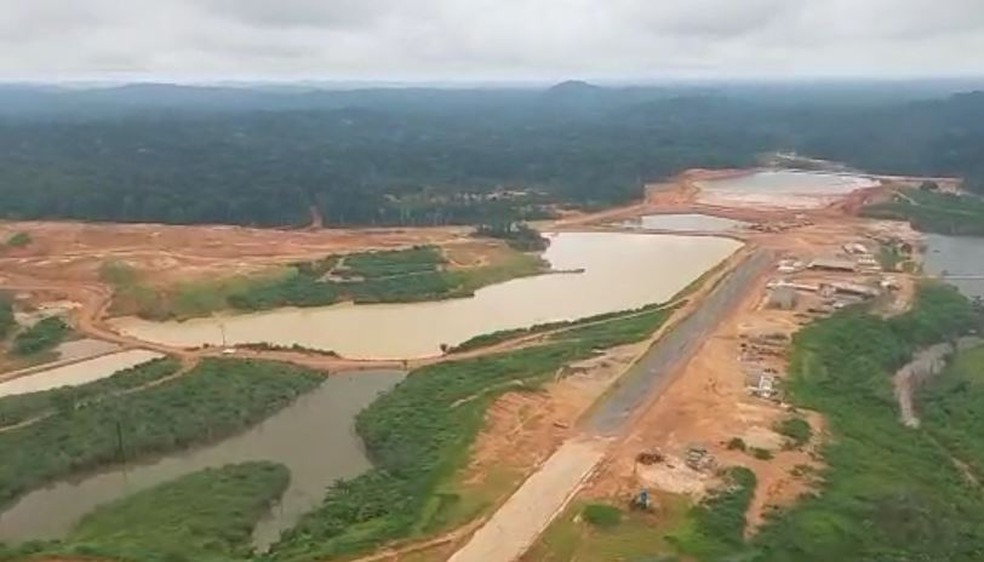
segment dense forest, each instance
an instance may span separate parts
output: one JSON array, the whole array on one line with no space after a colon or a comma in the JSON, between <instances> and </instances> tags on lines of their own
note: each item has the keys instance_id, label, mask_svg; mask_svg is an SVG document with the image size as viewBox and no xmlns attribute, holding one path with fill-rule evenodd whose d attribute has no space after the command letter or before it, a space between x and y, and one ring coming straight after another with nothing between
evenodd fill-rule
<instances>
[{"instance_id":1,"label":"dense forest","mask_svg":"<svg viewBox=\"0 0 984 562\"><path fill-rule=\"evenodd\" d=\"M303 225L319 214L327 225L354 224L420 225L486 222L490 216L521 220L543 216L545 202L589 206L619 203L640 195L642 185L692 167L748 166L767 150L794 150L873 171L966 176L973 187L984 185L984 93L893 95L891 85L873 86L863 91L847 89L605 88L574 82L543 90L442 90L408 89L278 94L252 89L136 86L89 91L31 92L20 88L0 91L0 217L277 225Z\"/></svg>"}]
</instances>

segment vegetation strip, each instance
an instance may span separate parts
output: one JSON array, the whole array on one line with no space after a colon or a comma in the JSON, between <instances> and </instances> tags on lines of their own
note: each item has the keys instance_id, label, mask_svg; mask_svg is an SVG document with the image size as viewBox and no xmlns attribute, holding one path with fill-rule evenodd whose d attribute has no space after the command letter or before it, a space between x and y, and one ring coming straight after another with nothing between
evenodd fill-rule
<instances>
[{"instance_id":1,"label":"vegetation strip","mask_svg":"<svg viewBox=\"0 0 984 562\"><path fill-rule=\"evenodd\" d=\"M894 201L867 206L863 210L863 215L872 218L909 221L912 226L918 230L949 235L984 236L984 199L974 195L961 195L914 189L902 190Z\"/></svg>"},{"instance_id":2,"label":"vegetation strip","mask_svg":"<svg viewBox=\"0 0 984 562\"><path fill-rule=\"evenodd\" d=\"M49 317L41 320L32 326L18 333L14 338L12 350L14 354L24 356L35 355L52 349L60 344L70 332L69 326L59 317Z\"/></svg>"},{"instance_id":3,"label":"vegetation strip","mask_svg":"<svg viewBox=\"0 0 984 562\"><path fill-rule=\"evenodd\" d=\"M0 398L0 428L17 424L52 411L59 411L69 413L82 403L98 399L114 393L130 390L172 375L180 369L180 363L175 359L161 358L117 372L109 377L79 386L69 386L38 392Z\"/></svg>"},{"instance_id":4,"label":"vegetation strip","mask_svg":"<svg viewBox=\"0 0 984 562\"><path fill-rule=\"evenodd\" d=\"M596 329L574 330L556 335L556 339L538 347L451 363L432 365L414 372L391 392L381 397L357 417L357 429L377 467L357 478L338 483L328 493L322 506L310 513L273 548L271 558L280 561L303 561L365 552L391 541L433 532L446 526L458 496L441 488L466 461L467 451L482 425L486 409L501 393L521 385L531 389L554 377L563 365L594 355L598 349L640 341L652 335L671 313L661 309L609 320Z\"/></svg>"},{"instance_id":5,"label":"vegetation strip","mask_svg":"<svg viewBox=\"0 0 984 562\"><path fill-rule=\"evenodd\" d=\"M251 535L257 523L286 489L290 478L289 470L282 465L270 462L249 462L205 470L187 475L100 507L86 516L65 540L26 546L11 550L13 554L28 555L33 549L63 556L80 556L134 562L161 562L192 561L229 562L246 560L252 556Z\"/></svg>"},{"instance_id":6,"label":"vegetation strip","mask_svg":"<svg viewBox=\"0 0 984 562\"><path fill-rule=\"evenodd\" d=\"M193 445L223 438L256 423L288 404L299 395L317 387L324 379L316 372L284 364L261 361L228 359L205 359L186 375L153 387L123 396L113 396L72 409L63 410L34 424L0 433L0 506L7 504L22 494L54 480L117 463L184 449Z\"/></svg>"}]
</instances>

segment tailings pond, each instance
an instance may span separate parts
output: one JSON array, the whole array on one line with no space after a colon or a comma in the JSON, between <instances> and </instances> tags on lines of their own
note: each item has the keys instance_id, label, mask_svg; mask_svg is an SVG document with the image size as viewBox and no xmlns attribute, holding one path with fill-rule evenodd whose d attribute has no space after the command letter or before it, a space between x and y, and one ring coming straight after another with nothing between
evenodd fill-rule
<instances>
[{"instance_id":1,"label":"tailings pond","mask_svg":"<svg viewBox=\"0 0 984 562\"><path fill-rule=\"evenodd\" d=\"M642 230L657 230L675 232L701 232L724 233L738 231L748 226L750 223L724 218L699 214L657 214L641 216L636 219L623 222L618 225L624 228L630 228Z\"/></svg>"},{"instance_id":2,"label":"tailings pond","mask_svg":"<svg viewBox=\"0 0 984 562\"><path fill-rule=\"evenodd\" d=\"M395 371L367 371L332 376L318 388L302 396L292 404L246 432L212 445L164 457L153 461L105 470L79 479L58 482L28 494L0 516L0 541L16 542L35 539L57 538L67 533L83 515L100 505L192 472L233 463L256 460L268 460L285 464L291 471L290 484L279 503L259 524L254 533L254 541L259 548L264 548L276 540L282 531L293 526L301 515L319 505L326 490L336 479L353 477L372 467L354 428L354 417L380 394L393 388L405 375Z\"/></svg>"},{"instance_id":3,"label":"tailings pond","mask_svg":"<svg viewBox=\"0 0 984 562\"><path fill-rule=\"evenodd\" d=\"M178 322L157 323L133 318L116 319L113 324L118 330L140 339L181 346L222 345L223 335L227 343L266 342L283 345L295 344L332 351L351 358L398 359L440 355L442 344L454 346L478 335L554 321L571 320L665 301L737 250L741 243L727 238L621 233L563 233L550 235L551 243L544 256L556 270L573 271L518 279L480 289L473 297L432 302L402 304L354 305L349 304L307 309L280 309L263 313L221 316Z\"/></svg>"},{"instance_id":4,"label":"tailings pond","mask_svg":"<svg viewBox=\"0 0 984 562\"><path fill-rule=\"evenodd\" d=\"M969 297L984 297L984 238L974 237L959 237L929 234L925 237L927 248L924 263L926 273L936 276L941 276L949 283L955 286Z\"/></svg>"},{"instance_id":5,"label":"tailings pond","mask_svg":"<svg viewBox=\"0 0 984 562\"><path fill-rule=\"evenodd\" d=\"M766 170L733 177L696 182L695 185L701 190L699 201L706 204L726 206L765 206L796 209L800 208L804 209L822 207L856 190L878 186L879 181L859 176L790 170Z\"/></svg>"}]
</instances>

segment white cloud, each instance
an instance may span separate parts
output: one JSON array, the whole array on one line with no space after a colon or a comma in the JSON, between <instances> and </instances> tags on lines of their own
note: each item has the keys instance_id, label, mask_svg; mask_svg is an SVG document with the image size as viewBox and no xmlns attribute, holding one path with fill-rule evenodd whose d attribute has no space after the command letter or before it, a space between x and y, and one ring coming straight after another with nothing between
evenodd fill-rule
<instances>
[{"instance_id":1,"label":"white cloud","mask_svg":"<svg viewBox=\"0 0 984 562\"><path fill-rule=\"evenodd\" d=\"M521 0L128 0L0 0L0 79L112 77L120 73L207 79L229 77L304 77L328 79L484 79L594 77L655 78L670 75L728 76L984 74L984 0Z\"/></svg>"}]
</instances>

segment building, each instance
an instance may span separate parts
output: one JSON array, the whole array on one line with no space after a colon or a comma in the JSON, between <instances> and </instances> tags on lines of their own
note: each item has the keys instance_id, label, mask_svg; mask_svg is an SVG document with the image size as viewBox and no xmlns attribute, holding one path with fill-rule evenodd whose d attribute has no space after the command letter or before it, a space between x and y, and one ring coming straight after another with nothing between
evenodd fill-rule
<instances>
[{"instance_id":1,"label":"building","mask_svg":"<svg viewBox=\"0 0 984 562\"><path fill-rule=\"evenodd\" d=\"M795 288L788 285L776 286L770 293L768 300L768 307L783 310L794 310L798 301L798 296Z\"/></svg>"},{"instance_id":2,"label":"building","mask_svg":"<svg viewBox=\"0 0 984 562\"><path fill-rule=\"evenodd\" d=\"M857 269L857 264L849 260L830 258L817 258L809 263L808 268L812 270L842 272L855 272Z\"/></svg>"}]
</instances>

